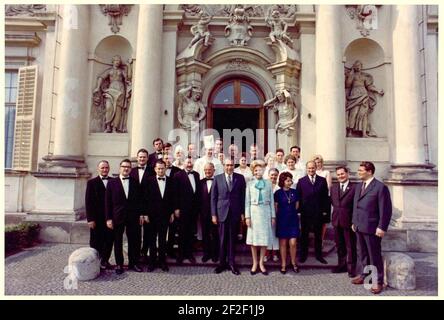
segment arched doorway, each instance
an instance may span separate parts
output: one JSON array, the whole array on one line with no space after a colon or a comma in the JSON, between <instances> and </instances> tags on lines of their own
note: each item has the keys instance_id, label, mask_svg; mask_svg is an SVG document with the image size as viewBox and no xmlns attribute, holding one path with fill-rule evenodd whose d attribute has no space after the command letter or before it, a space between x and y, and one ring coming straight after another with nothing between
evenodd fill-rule
<instances>
[{"instance_id":1,"label":"arched doorway","mask_svg":"<svg viewBox=\"0 0 444 320\"><path fill-rule=\"evenodd\" d=\"M253 130L255 143L263 147L265 153L267 149L267 139L266 135L267 121L265 109L263 105L265 98L263 93L257 85L249 80L236 78L223 81L215 86L209 97L207 116L207 128L211 128L218 131L220 137L223 137L223 129L239 129L243 131L248 128ZM241 149L244 151L250 146L243 145ZM263 129L260 131L255 131L258 129ZM260 132L258 137L256 132Z\"/></svg>"}]
</instances>

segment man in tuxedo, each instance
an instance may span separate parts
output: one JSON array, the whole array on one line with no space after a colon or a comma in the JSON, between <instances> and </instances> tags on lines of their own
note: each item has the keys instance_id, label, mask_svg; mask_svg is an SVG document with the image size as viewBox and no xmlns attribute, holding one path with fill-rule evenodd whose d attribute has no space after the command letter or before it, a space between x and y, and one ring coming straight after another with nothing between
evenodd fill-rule
<instances>
[{"instance_id":1,"label":"man in tuxedo","mask_svg":"<svg viewBox=\"0 0 444 320\"><path fill-rule=\"evenodd\" d=\"M138 181L131 177L130 178L131 162L128 158L121 161L119 171L119 177L109 181L106 190L106 200L105 209L108 229L109 228L114 230L114 246L115 258L117 266L116 271L117 274L123 274L123 267L124 260L123 251L123 233L126 231L128 242L128 255L129 261L128 268L140 273L142 270L137 264L139 260L140 252L140 227L146 219L143 214L145 209L142 205L141 196L141 190Z\"/></svg>"},{"instance_id":2,"label":"man in tuxedo","mask_svg":"<svg viewBox=\"0 0 444 320\"><path fill-rule=\"evenodd\" d=\"M204 172L205 176L200 182L201 196L200 219L202 228L203 248L203 253L202 262L207 262L210 258L214 262L218 262L219 248L219 235L217 226L212 223L211 206L211 192L214 179L215 167L212 162L209 162L204 165Z\"/></svg>"},{"instance_id":3,"label":"man in tuxedo","mask_svg":"<svg viewBox=\"0 0 444 320\"><path fill-rule=\"evenodd\" d=\"M338 182L333 184L331 190L331 196L330 196L333 209L332 216L332 223L335 233L335 237L338 259L338 265L331 271L334 273L348 272L349 277L354 277L356 269L356 234L351 230L353 210L353 205L355 190L355 184L351 183L349 179L349 171L347 167L343 166L338 166L336 171Z\"/></svg>"},{"instance_id":4,"label":"man in tuxedo","mask_svg":"<svg viewBox=\"0 0 444 320\"><path fill-rule=\"evenodd\" d=\"M149 223L151 226L150 253L149 261L148 272L152 272L157 265L165 272L169 271L166 261L166 237L168 225L168 222L173 220L174 200L174 186L172 180L165 175L165 164L162 160L158 160L156 163L154 168L156 175L148 178L148 187L145 191L145 201L148 205L149 210L148 211Z\"/></svg>"},{"instance_id":5,"label":"man in tuxedo","mask_svg":"<svg viewBox=\"0 0 444 320\"><path fill-rule=\"evenodd\" d=\"M148 161L148 165L150 170L150 175L155 175L154 168L155 165L158 160L162 160L163 154L163 141L161 138L157 138L153 140L154 153L153 151L153 153L149 155Z\"/></svg>"},{"instance_id":6,"label":"man in tuxedo","mask_svg":"<svg viewBox=\"0 0 444 320\"><path fill-rule=\"evenodd\" d=\"M164 152L163 155L162 159L165 163L166 167L165 172L165 174L167 177L174 178L174 177L176 173L181 171L181 169L172 165L173 161L173 157L171 153L168 153Z\"/></svg>"},{"instance_id":7,"label":"man in tuxedo","mask_svg":"<svg viewBox=\"0 0 444 320\"><path fill-rule=\"evenodd\" d=\"M176 242L176 235L179 229L178 226L178 220L174 220L169 223L168 227L167 246L167 255L175 259L178 258L177 257L174 251L174 245ZM171 179L174 183L174 177L176 173L181 171L181 169L177 167L172 165L173 161L173 157L172 154L164 152L163 155L163 160L166 164L165 175Z\"/></svg>"},{"instance_id":8,"label":"man in tuxedo","mask_svg":"<svg viewBox=\"0 0 444 320\"><path fill-rule=\"evenodd\" d=\"M200 181L199 174L193 170L193 160L190 155L184 162L184 169L177 173L174 178L176 188L175 193L176 198L175 205L175 219L178 219L179 223L179 246L178 250L177 263L181 264L184 259L189 259L190 262L195 263L196 261L193 255L193 241L197 226L197 220L200 203Z\"/></svg>"},{"instance_id":9,"label":"man in tuxedo","mask_svg":"<svg viewBox=\"0 0 444 320\"><path fill-rule=\"evenodd\" d=\"M240 174L234 173L234 161L229 158L224 160L224 173L216 176L213 182L211 194L211 201L212 223L218 224L220 241L219 252L219 266L215 269L215 273L221 273L229 267L233 274L237 275L241 274L235 265L235 244L239 226L240 220L244 220L246 184L244 177ZM227 262L227 255L228 257L228 265Z\"/></svg>"},{"instance_id":10,"label":"man in tuxedo","mask_svg":"<svg viewBox=\"0 0 444 320\"><path fill-rule=\"evenodd\" d=\"M306 260L308 255L309 235L310 230L312 229L315 237L315 255L317 260L323 264L327 264L327 262L322 256L322 234L323 216L329 215L331 210L326 179L316 174L316 166L314 161L308 161L306 167L307 175L299 179L296 189L300 196L299 209L301 216L301 252L299 261L303 264Z\"/></svg>"},{"instance_id":11,"label":"man in tuxedo","mask_svg":"<svg viewBox=\"0 0 444 320\"><path fill-rule=\"evenodd\" d=\"M151 170L147 164L149 155L147 150L142 148L138 150L137 155L137 167L131 168L130 176L138 182L141 189L141 193L143 193L147 183L148 178L151 174ZM138 240L139 242L142 241L141 258L146 260L149 246L150 232L150 225L144 221L142 229L143 231L143 240Z\"/></svg>"},{"instance_id":12,"label":"man in tuxedo","mask_svg":"<svg viewBox=\"0 0 444 320\"><path fill-rule=\"evenodd\" d=\"M358 175L362 182L356 186L356 190L354 198L353 208L352 229L356 232L358 248L358 267L357 272L358 276L352 280L352 284L363 284L368 271L365 267L370 266L376 267L377 272L377 281L372 281L371 293L378 294L383 290L384 276L384 270L381 249L381 241L387 231L392 215L392 205L389 190L383 183L374 178L375 167L372 162L365 161L360 163L358 171Z\"/></svg>"},{"instance_id":13,"label":"man in tuxedo","mask_svg":"<svg viewBox=\"0 0 444 320\"><path fill-rule=\"evenodd\" d=\"M108 161L102 159L98 164L97 168L98 176L89 180L87 183L85 198L85 204L87 220L90 231L90 247L96 249L100 255L101 261L100 267L103 269L112 268L108 261L111 255L114 238L113 231L106 227L105 206L105 193L109 178L108 175L110 168Z\"/></svg>"}]
</instances>

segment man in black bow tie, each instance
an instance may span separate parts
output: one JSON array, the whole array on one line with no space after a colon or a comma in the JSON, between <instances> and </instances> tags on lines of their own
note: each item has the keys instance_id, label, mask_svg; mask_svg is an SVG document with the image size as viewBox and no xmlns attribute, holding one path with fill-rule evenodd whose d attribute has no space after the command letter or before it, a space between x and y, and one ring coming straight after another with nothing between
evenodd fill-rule
<instances>
[{"instance_id":1,"label":"man in black bow tie","mask_svg":"<svg viewBox=\"0 0 444 320\"><path fill-rule=\"evenodd\" d=\"M163 150L164 144L162 139L161 138L157 138L153 140L154 153L153 151L153 153L149 155L148 161L148 165L150 170L150 175L155 175L154 168L155 165L158 160L162 160L163 154Z\"/></svg>"},{"instance_id":2,"label":"man in black bow tie","mask_svg":"<svg viewBox=\"0 0 444 320\"><path fill-rule=\"evenodd\" d=\"M175 186L175 210L175 219L178 219L179 223L179 244L177 260L178 264L182 263L183 259L189 259L190 262L195 263L195 259L193 255L193 245L194 235L197 229L197 220L200 204L200 189L199 185L200 181L199 174L193 170L193 160L190 155L184 162L185 169L177 173L174 178Z\"/></svg>"},{"instance_id":3,"label":"man in black bow tie","mask_svg":"<svg viewBox=\"0 0 444 320\"><path fill-rule=\"evenodd\" d=\"M106 225L105 210L105 195L106 189L109 179L108 175L110 168L108 161L102 159L98 164L97 168L98 176L88 181L86 189L85 200L85 205L88 225L90 229L90 247L97 250L101 259L101 269L112 268L108 261L112 251L114 236L112 230L108 229Z\"/></svg>"},{"instance_id":4,"label":"man in black bow tie","mask_svg":"<svg viewBox=\"0 0 444 320\"><path fill-rule=\"evenodd\" d=\"M148 210L149 223L151 226L150 253L148 271L149 272L153 271L157 264L163 271L167 272L169 269L166 262L166 237L168 225L168 222L173 219L174 188L172 180L165 175L165 164L161 159L156 162L154 169L157 175L149 177L147 187L145 190L144 201L147 204Z\"/></svg>"},{"instance_id":5,"label":"man in black bow tie","mask_svg":"<svg viewBox=\"0 0 444 320\"><path fill-rule=\"evenodd\" d=\"M207 262L210 258L214 262L218 262L219 250L219 237L217 225L212 223L211 208L211 191L214 179L215 167L213 163L209 162L204 165L204 171L205 177L201 180L200 187L201 195L200 218L202 229L203 251L203 255L202 262Z\"/></svg>"},{"instance_id":6,"label":"man in black bow tie","mask_svg":"<svg viewBox=\"0 0 444 320\"><path fill-rule=\"evenodd\" d=\"M124 261L123 250L123 234L125 231L128 239L128 257L129 261L128 268L140 273L142 270L138 265L140 254L140 227L144 222L144 214L147 212L141 197L141 189L137 180L129 176L131 168L131 162L129 159L121 160L118 177L109 181L106 191L106 203L105 208L108 228L113 229L115 237L114 247L117 266L116 271L117 275L123 273L123 265Z\"/></svg>"},{"instance_id":7,"label":"man in black bow tie","mask_svg":"<svg viewBox=\"0 0 444 320\"><path fill-rule=\"evenodd\" d=\"M355 184L349 181L349 173L348 168L341 166L336 168L336 171L338 182L333 184L331 190L331 202L333 207L332 218L332 225L334 226L335 234L335 240L337 249L338 261L338 265L332 271L333 273L348 272L349 277L355 277L357 256L356 245L356 234L351 230L353 210L353 203L355 192Z\"/></svg>"},{"instance_id":8,"label":"man in black bow tie","mask_svg":"<svg viewBox=\"0 0 444 320\"><path fill-rule=\"evenodd\" d=\"M147 181L149 176L153 174L150 167L148 165L148 159L149 155L146 149L143 148L138 150L137 155L137 167L131 168L130 176L138 182L141 189L141 193L143 193L145 188L147 188ZM141 255L141 260L147 260L147 254L149 246L149 242L151 237L150 225L145 221L143 224L142 229L141 238L144 238L137 241L142 242Z\"/></svg>"}]
</instances>

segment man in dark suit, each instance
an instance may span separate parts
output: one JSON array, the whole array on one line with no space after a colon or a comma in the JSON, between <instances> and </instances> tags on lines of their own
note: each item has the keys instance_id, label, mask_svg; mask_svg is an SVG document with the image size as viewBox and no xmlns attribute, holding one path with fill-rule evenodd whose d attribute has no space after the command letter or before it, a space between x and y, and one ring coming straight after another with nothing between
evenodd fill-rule
<instances>
[{"instance_id":1,"label":"man in dark suit","mask_svg":"<svg viewBox=\"0 0 444 320\"><path fill-rule=\"evenodd\" d=\"M142 148L138 150L137 155L137 167L132 168L130 173L130 177L131 177L138 182L142 193L146 187L148 178L151 174L151 170L147 164L149 155L147 150ZM139 239L138 242L142 241L141 258L146 260L148 250L149 246L150 232L150 225L144 221L142 229L143 231L143 240Z\"/></svg>"},{"instance_id":2,"label":"man in dark suit","mask_svg":"<svg viewBox=\"0 0 444 320\"><path fill-rule=\"evenodd\" d=\"M172 257L172 258L176 259L177 257L174 251L174 246L178 237L177 235L179 230L178 226L179 222L178 220L174 220L168 224L168 229L167 252L168 256ZM173 157L171 153L163 152L163 160L166 164L165 175L174 181L174 177L176 173L181 171L181 169L177 167L172 165L173 161Z\"/></svg>"},{"instance_id":3,"label":"man in dark suit","mask_svg":"<svg viewBox=\"0 0 444 320\"><path fill-rule=\"evenodd\" d=\"M241 274L235 265L235 244L239 226L240 220L244 220L246 184L244 177L240 174L234 173L234 161L229 158L224 160L224 173L218 175L214 178L211 194L211 204L212 220L214 224L218 224L219 228L220 247L219 248L219 266L215 269L215 273L220 273L229 267L233 274L237 275ZM228 265L227 262L227 255L228 257Z\"/></svg>"},{"instance_id":4,"label":"man in dark suit","mask_svg":"<svg viewBox=\"0 0 444 320\"><path fill-rule=\"evenodd\" d=\"M161 138L157 138L153 140L154 153L153 151L153 153L149 155L148 162L148 166L150 171L150 175L155 175L154 168L155 165L158 160L162 160L163 154L163 141Z\"/></svg>"},{"instance_id":5,"label":"man in dark suit","mask_svg":"<svg viewBox=\"0 0 444 320\"><path fill-rule=\"evenodd\" d=\"M193 255L193 240L197 227L197 220L200 203L200 181L199 174L193 170L193 160L190 155L184 162L184 170L182 170L175 175L174 180L176 188L175 193L175 219L179 219L179 246L178 250L177 263L181 264L184 258L195 264L196 261Z\"/></svg>"},{"instance_id":6,"label":"man in dark suit","mask_svg":"<svg viewBox=\"0 0 444 320\"><path fill-rule=\"evenodd\" d=\"M306 167L307 175L299 179L296 188L300 197L299 210L301 214L301 247L300 262L302 263L306 261L308 255L309 235L310 230L313 229L315 240L315 255L317 260L325 265L327 262L322 256L322 227L324 219L322 216L329 215L331 210L326 179L316 174L316 166L314 161L308 161Z\"/></svg>"},{"instance_id":7,"label":"man in dark suit","mask_svg":"<svg viewBox=\"0 0 444 320\"><path fill-rule=\"evenodd\" d=\"M85 204L87 220L90 231L90 247L97 250L101 259L101 269L112 268L108 261L110 257L112 250L114 238L113 233L106 225L105 208L105 197L106 187L109 179L108 175L110 168L108 161L102 159L98 164L97 169L99 175L94 178L90 179L87 183L85 198Z\"/></svg>"},{"instance_id":8,"label":"man in dark suit","mask_svg":"<svg viewBox=\"0 0 444 320\"><path fill-rule=\"evenodd\" d=\"M168 225L168 222L173 220L174 200L174 186L172 180L165 175L165 164L161 159L156 162L154 169L157 175L149 177L148 182L148 186L144 197L145 201L148 205L148 211L149 223L151 226L150 253L148 271L149 272L153 271L157 265L165 272L169 271L166 261L166 237Z\"/></svg>"},{"instance_id":9,"label":"man in dark suit","mask_svg":"<svg viewBox=\"0 0 444 320\"><path fill-rule=\"evenodd\" d=\"M352 225L352 229L356 232L358 248L358 268L357 272L358 276L352 280L352 284L363 284L368 271L365 267L370 266L376 267L377 273L377 283L372 281L371 293L378 294L383 290L384 276L384 270L381 249L381 241L387 231L392 215L392 205L389 190L383 183L374 178L375 167L373 163L365 161L360 164L358 171L358 175L363 182L357 185L354 199Z\"/></svg>"},{"instance_id":10,"label":"man in dark suit","mask_svg":"<svg viewBox=\"0 0 444 320\"><path fill-rule=\"evenodd\" d=\"M338 265L332 271L333 273L348 272L349 277L354 277L356 269L356 234L351 230L353 210L353 205L355 189L355 185L349 181L349 172L348 168L344 166L336 167L336 171L338 182L333 184L331 190L331 202L333 207L332 218L332 224L334 227L335 233L335 237L338 259Z\"/></svg>"},{"instance_id":11,"label":"man in dark suit","mask_svg":"<svg viewBox=\"0 0 444 320\"><path fill-rule=\"evenodd\" d=\"M124 261L123 250L123 234L126 228L126 233L128 240L128 255L129 261L128 268L140 273L143 270L137 265L140 255L140 227L144 221L144 209L141 205L141 190L137 181L129 176L131 168L131 162L129 159L121 160L118 177L109 181L106 190L106 202L105 209L108 228L113 229L115 239L114 243L115 257L117 266L116 271L117 274L122 274Z\"/></svg>"},{"instance_id":12,"label":"man in dark suit","mask_svg":"<svg viewBox=\"0 0 444 320\"><path fill-rule=\"evenodd\" d=\"M204 165L204 171L205 177L201 181L200 186L201 194L200 219L202 229L203 253L202 262L206 262L211 258L213 262L217 262L219 253L219 236L217 226L212 223L211 208L211 192L213 184L215 168L213 163L209 162Z\"/></svg>"}]
</instances>

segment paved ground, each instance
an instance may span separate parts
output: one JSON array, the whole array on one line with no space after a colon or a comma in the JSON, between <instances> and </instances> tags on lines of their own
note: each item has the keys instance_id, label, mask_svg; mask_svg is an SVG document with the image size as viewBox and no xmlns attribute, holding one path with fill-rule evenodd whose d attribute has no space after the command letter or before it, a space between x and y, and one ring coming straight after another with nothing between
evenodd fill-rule
<instances>
[{"instance_id":1,"label":"paved ground","mask_svg":"<svg viewBox=\"0 0 444 320\"><path fill-rule=\"evenodd\" d=\"M213 273L214 268L209 266L171 266L169 274L158 270L152 273L137 273L130 271L126 272L122 275L117 275L112 271L107 271L93 281L78 283L78 290L64 290L64 280L66 276L63 272L71 252L82 246L76 245L57 244L38 246L9 257L5 261L5 295L134 295L221 296L252 296L374 296L361 286L351 285L347 274L331 274L329 269L305 268L299 274L289 273L285 275L280 274L277 269L271 269L269 277L259 274L251 276L248 268L242 267L240 277L227 272L218 275ZM437 263L437 256L433 254L411 254L416 263L417 273L417 289L413 291L401 291L387 288L380 296L426 296L437 295L438 290Z\"/></svg>"}]
</instances>

